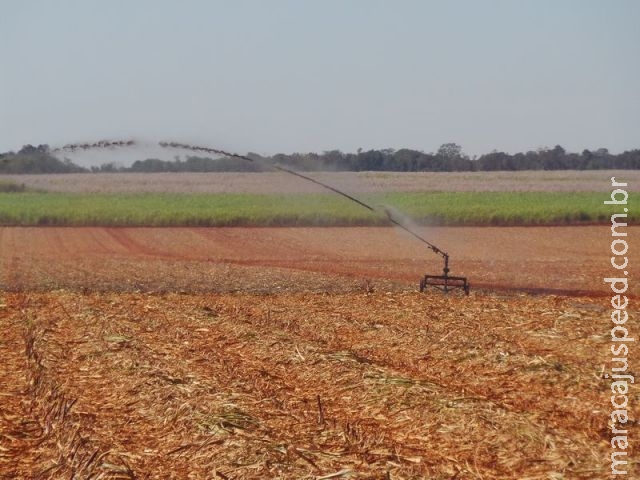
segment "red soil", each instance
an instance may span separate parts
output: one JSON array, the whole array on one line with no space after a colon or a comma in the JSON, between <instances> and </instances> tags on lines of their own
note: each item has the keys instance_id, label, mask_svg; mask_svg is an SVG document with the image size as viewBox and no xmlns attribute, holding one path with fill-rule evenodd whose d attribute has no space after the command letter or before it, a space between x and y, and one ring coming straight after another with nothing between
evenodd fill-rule
<instances>
[{"instance_id":1,"label":"red soil","mask_svg":"<svg viewBox=\"0 0 640 480\"><path fill-rule=\"evenodd\" d=\"M374 284L416 286L421 275L442 273L442 259L417 240L397 229L384 228L37 228L0 227L0 285L7 289L85 288L90 289L219 291L242 290L296 290L345 288L366 280ZM508 289L565 293L607 294L609 286L602 279L616 274L609 262L611 236L608 226L584 226L580 227L443 227L422 229L423 236L450 254L451 275L467 276L473 288ZM629 242L640 232L640 227L629 227ZM629 252L631 269L634 262L634 252L632 244ZM630 280L631 292L636 294L639 290Z\"/></svg>"}]
</instances>

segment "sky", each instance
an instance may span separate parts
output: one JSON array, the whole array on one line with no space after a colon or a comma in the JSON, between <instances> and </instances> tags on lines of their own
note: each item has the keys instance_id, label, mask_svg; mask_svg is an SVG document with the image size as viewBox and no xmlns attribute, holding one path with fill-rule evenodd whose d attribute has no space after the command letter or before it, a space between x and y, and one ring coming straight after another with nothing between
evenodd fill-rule
<instances>
[{"instance_id":1,"label":"sky","mask_svg":"<svg viewBox=\"0 0 640 480\"><path fill-rule=\"evenodd\" d=\"M254 152L261 154L410 148L432 153L443 143L456 142L471 156L498 150L512 153L559 145L570 151L605 148L614 153L640 147L640 2L633 0L412 1L340 0L209 0L100 0L0 0L0 152L20 149L24 144L60 146L67 143L125 138L186 141L241 153Z\"/></svg>"}]
</instances>

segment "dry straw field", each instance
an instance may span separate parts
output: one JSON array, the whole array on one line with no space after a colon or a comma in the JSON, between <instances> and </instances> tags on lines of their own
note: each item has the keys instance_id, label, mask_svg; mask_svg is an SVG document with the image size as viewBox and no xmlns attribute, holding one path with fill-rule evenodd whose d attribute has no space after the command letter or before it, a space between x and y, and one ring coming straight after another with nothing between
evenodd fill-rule
<instances>
[{"instance_id":1,"label":"dry straw field","mask_svg":"<svg viewBox=\"0 0 640 480\"><path fill-rule=\"evenodd\" d=\"M517 296L509 298L481 295L465 297L363 291L359 293L329 294L287 293L276 295L227 294L185 295L106 294L67 292L5 294L3 301L3 397L1 470L9 478L202 478L572 478L601 478L607 471L607 383L599 376L606 353L602 346L603 306L597 299Z\"/></svg>"},{"instance_id":2,"label":"dry straw field","mask_svg":"<svg viewBox=\"0 0 640 480\"><path fill-rule=\"evenodd\" d=\"M385 172L316 172L308 174L313 178L351 193L416 192L445 191L450 192L522 191L551 192L606 192L610 185L610 177L620 173L613 171L523 171L519 172L425 172L421 173ZM243 193L254 194L307 193L327 193L324 189L312 183L298 180L283 172L241 173L131 173L20 175L0 175L0 180L12 181L33 189L69 193ZM640 189L640 171L624 171L624 178L628 181L631 192Z\"/></svg>"},{"instance_id":3,"label":"dry straw field","mask_svg":"<svg viewBox=\"0 0 640 480\"><path fill-rule=\"evenodd\" d=\"M609 273L610 230L608 225L571 227L422 227L419 232L450 253L452 274L469 276L471 296L416 291L420 275L441 271L440 259L405 233L389 227L295 228L72 228L0 227L0 478L192 479L591 479L607 477L610 471L610 383L602 374L612 368L609 349L610 297L602 278ZM639 392L635 384L630 391L632 417L637 420ZM637 442L631 441L629 459L638 458ZM629 372L638 371L638 360L630 355ZM638 466L631 462L628 478L638 477ZM640 235L639 227L629 227L629 239ZM632 300L628 313L635 319L638 310ZM639 290L632 280L633 301ZM630 248L630 265L638 258Z\"/></svg>"}]
</instances>

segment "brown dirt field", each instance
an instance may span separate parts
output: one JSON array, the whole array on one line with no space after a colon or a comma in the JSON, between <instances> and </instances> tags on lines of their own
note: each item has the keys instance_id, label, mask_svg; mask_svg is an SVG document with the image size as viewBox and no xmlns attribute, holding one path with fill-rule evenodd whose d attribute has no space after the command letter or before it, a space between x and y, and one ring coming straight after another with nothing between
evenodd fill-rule
<instances>
[{"instance_id":1,"label":"brown dirt field","mask_svg":"<svg viewBox=\"0 0 640 480\"><path fill-rule=\"evenodd\" d=\"M367 281L384 289L401 286L415 288L420 277L426 273L439 274L443 268L441 259L422 244L400 230L391 228L54 228L0 228L0 286L7 290L48 290L55 288L137 291L339 291L356 288ZM608 226L584 226L580 227L445 227L423 228L420 233L434 244L446 248L451 257L451 274L467 276L473 287L497 290L510 289L557 293L607 293L608 287L602 279L613 274L609 263L610 231ZM629 238L640 235L640 227L629 227ZM631 280L631 292L636 295L640 290ZM633 265L635 253L632 247L628 255Z\"/></svg>"},{"instance_id":2,"label":"brown dirt field","mask_svg":"<svg viewBox=\"0 0 640 480\"><path fill-rule=\"evenodd\" d=\"M535 171L511 172L310 172L309 176L340 189L353 193L454 191L542 191L571 192L580 191L608 192L611 188L611 176L628 183L627 191L640 191L640 171L606 171ZM245 173L121 173L26 175L0 175L0 179L24 184L33 189L60 192L91 193L141 193L145 192L196 193L254 193L267 194L294 193L326 193L326 189L281 172Z\"/></svg>"},{"instance_id":3,"label":"brown dirt field","mask_svg":"<svg viewBox=\"0 0 640 480\"><path fill-rule=\"evenodd\" d=\"M609 383L601 374L608 368L606 300L545 296L514 296L507 300L490 295L452 296L407 293L286 294L207 294L75 293L60 291L47 293L5 293L0 304L2 412L0 416L0 473L3 478L124 478L321 479L330 478L401 479L493 479L604 478L610 470ZM628 451L630 458L638 458L634 442ZM634 402L631 413L634 419L640 411ZM638 397L638 387L632 386L631 396Z\"/></svg>"},{"instance_id":4,"label":"brown dirt field","mask_svg":"<svg viewBox=\"0 0 640 480\"><path fill-rule=\"evenodd\" d=\"M419 275L440 271L440 259L413 238L392 228L115 229L105 228L0 228L0 478L41 479L75 478L278 479L583 479L604 478L610 473L610 381L603 376L612 369L610 346L610 299L602 278L609 275L610 230L605 227L498 228L431 228L420 232L452 255L452 274L467 275L472 283L471 296L416 292ZM630 417L629 478L638 477L636 437L640 388L632 384L629 393ZM630 347L628 373L637 372L639 364ZM628 309L632 320L639 314L633 299ZM546 295L529 295L525 290L548 290ZM630 227L630 244L640 227ZM630 266L636 258L631 244Z\"/></svg>"}]
</instances>

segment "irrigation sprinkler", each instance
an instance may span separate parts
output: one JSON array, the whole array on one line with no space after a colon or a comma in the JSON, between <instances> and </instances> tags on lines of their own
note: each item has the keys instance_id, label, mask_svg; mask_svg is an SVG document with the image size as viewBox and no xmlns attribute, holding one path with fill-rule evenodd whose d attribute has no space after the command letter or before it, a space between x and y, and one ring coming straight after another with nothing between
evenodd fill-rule
<instances>
[{"instance_id":1,"label":"irrigation sprinkler","mask_svg":"<svg viewBox=\"0 0 640 480\"><path fill-rule=\"evenodd\" d=\"M433 275L425 274L419 284L420 292L424 292L429 287L433 287L447 293L452 290L461 289L468 296L471 289L466 277L456 276L449 276L449 254L439 248L422 237L410 228L398 221L389 210L385 208L385 211L390 222L407 232L417 239L424 243L435 253L443 257L444 261L443 275ZM270 165L273 169L287 173L319 185L348 199L375 213L375 208L359 199L344 192L334 187L296 171L277 165ZM165 148L171 148L188 149L194 151L200 151L219 154L234 158L237 158L245 161L254 162L254 160L246 156L208 147L188 145L175 142L159 142L159 145Z\"/></svg>"},{"instance_id":2,"label":"irrigation sprinkler","mask_svg":"<svg viewBox=\"0 0 640 480\"><path fill-rule=\"evenodd\" d=\"M444 262L443 275L437 275L425 274L419 284L420 292L424 292L429 286L447 293L452 290L462 289L467 296L470 291L470 285L465 277L449 275L449 254L439 248L422 237L410 228L398 221L389 210L385 208L388 219L391 223L407 232L417 239L424 243L435 253L443 257ZM254 163L254 159L247 156L229 152L219 149L176 142L159 141L158 146L165 148L205 152L243 160ZM78 150L84 150L120 147L129 147L137 145L136 140L119 140L113 141L103 140L95 143L69 144L51 151L55 153L66 151L74 152ZM287 173L318 185L342 196L373 212L378 210L361 200L325 183L296 171L274 164L269 165L275 170Z\"/></svg>"},{"instance_id":3,"label":"irrigation sprinkler","mask_svg":"<svg viewBox=\"0 0 640 480\"><path fill-rule=\"evenodd\" d=\"M420 283L420 292L424 292L427 287L433 287L447 293L451 290L456 289L462 289L466 295L469 295L470 289L470 285L467 280L467 277L453 276L448 275L450 270L448 266L449 259L449 255L441 251L437 251L444 257L444 262L443 275L433 275L425 274Z\"/></svg>"},{"instance_id":4,"label":"irrigation sprinkler","mask_svg":"<svg viewBox=\"0 0 640 480\"><path fill-rule=\"evenodd\" d=\"M467 280L467 277L453 276L449 276L449 254L445 252L416 233L411 229L397 221L389 210L385 208L385 211L390 222L404 230L425 244L435 253L443 257L444 262L443 275L435 275L425 274L419 283L420 292L424 292L429 287L435 288L447 293L451 290L458 289L462 289L468 296L470 291L470 285Z\"/></svg>"}]
</instances>

